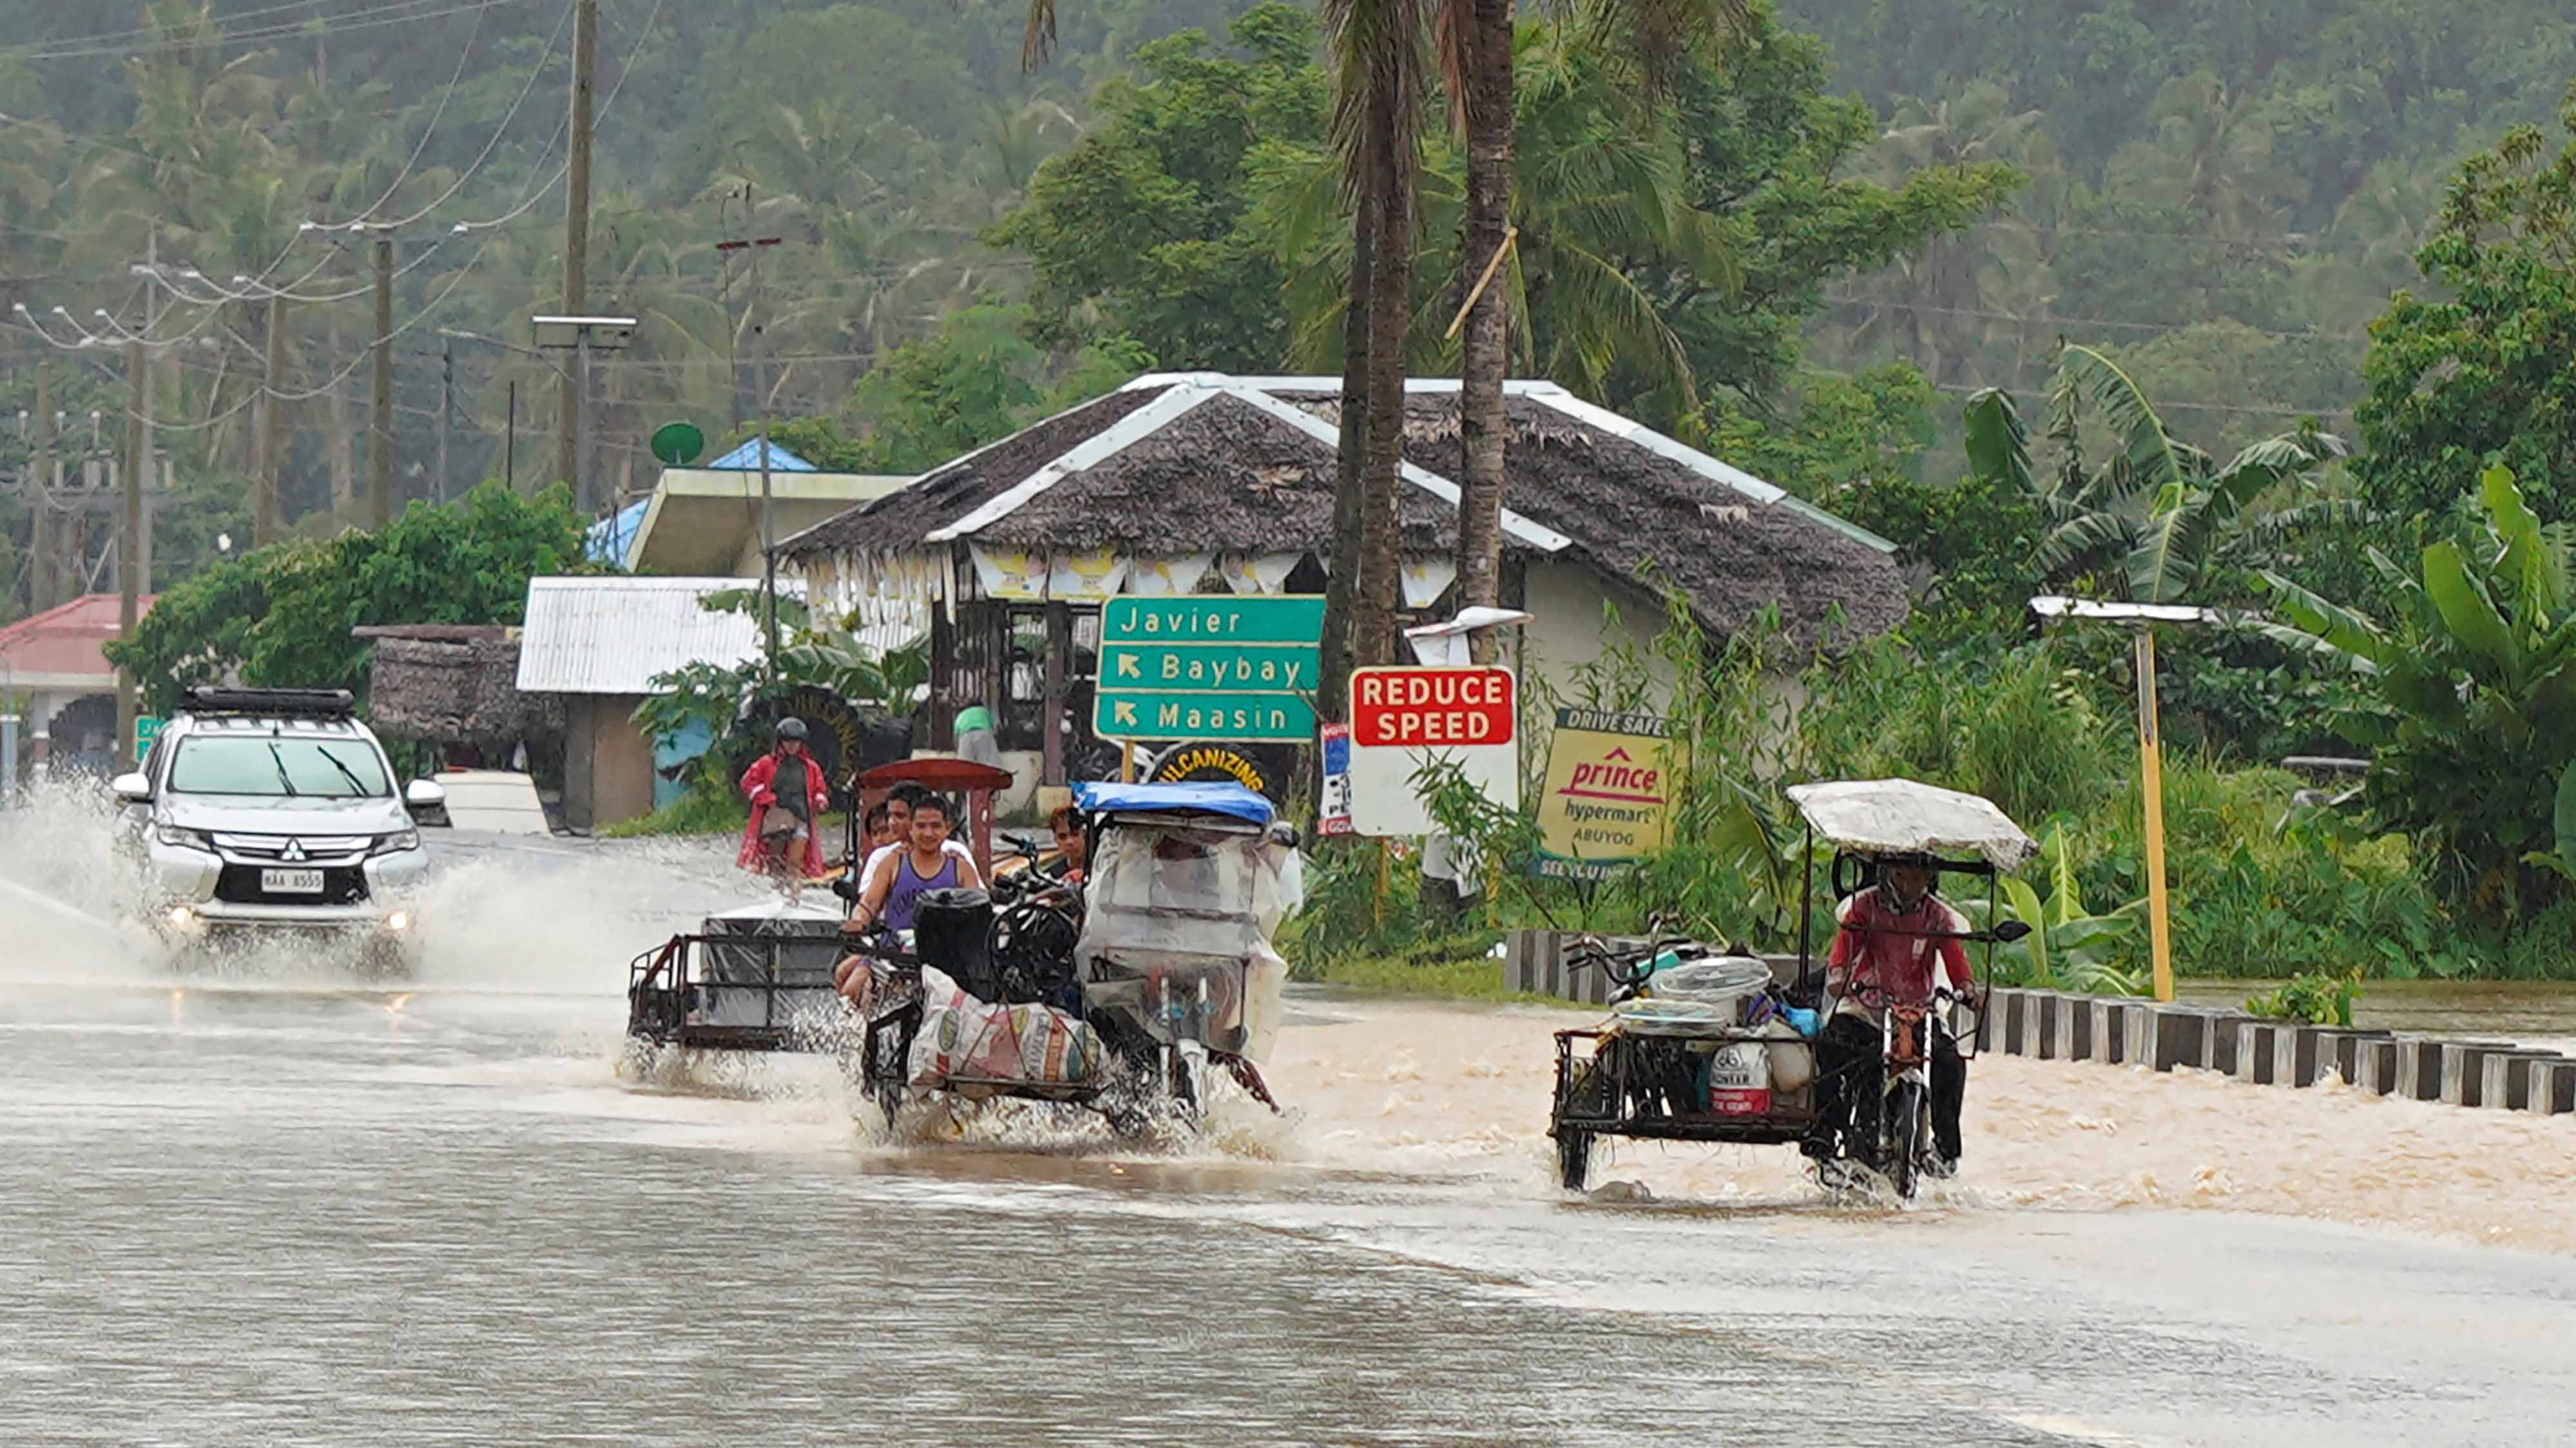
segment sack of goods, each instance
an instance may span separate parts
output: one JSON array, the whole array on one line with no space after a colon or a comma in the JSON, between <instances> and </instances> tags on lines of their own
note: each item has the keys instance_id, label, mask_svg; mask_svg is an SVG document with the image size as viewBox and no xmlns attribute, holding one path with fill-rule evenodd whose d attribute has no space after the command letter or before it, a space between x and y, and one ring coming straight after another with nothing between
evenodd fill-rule
<instances>
[{"instance_id":1,"label":"sack of goods","mask_svg":"<svg viewBox=\"0 0 2576 1448\"><path fill-rule=\"evenodd\" d=\"M1101 1070L1103 1053L1097 1033L1086 1023L1062 1011L1038 1004L992 1005L964 992L952 977L933 967L922 967L923 1016L910 1053L910 1081L915 1086L942 1086L957 1078L1067 1085L1088 1081Z\"/></svg>"}]
</instances>

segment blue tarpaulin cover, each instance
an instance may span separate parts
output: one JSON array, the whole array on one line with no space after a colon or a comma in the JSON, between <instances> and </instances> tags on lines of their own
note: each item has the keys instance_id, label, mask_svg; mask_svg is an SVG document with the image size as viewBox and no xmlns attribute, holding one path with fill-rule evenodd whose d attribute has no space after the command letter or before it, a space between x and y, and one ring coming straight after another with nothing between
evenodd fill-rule
<instances>
[{"instance_id":1,"label":"blue tarpaulin cover","mask_svg":"<svg viewBox=\"0 0 2576 1448\"><path fill-rule=\"evenodd\" d=\"M1269 799L1243 786L1229 783L1147 783L1089 782L1075 785L1076 801L1085 811L1166 812L1196 811L1224 815L1266 827L1276 813Z\"/></svg>"},{"instance_id":2,"label":"blue tarpaulin cover","mask_svg":"<svg viewBox=\"0 0 2576 1448\"><path fill-rule=\"evenodd\" d=\"M628 555L648 508L648 501L636 501L607 518L600 519L589 528L585 537L585 555L591 559L621 569L628 567Z\"/></svg>"}]
</instances>

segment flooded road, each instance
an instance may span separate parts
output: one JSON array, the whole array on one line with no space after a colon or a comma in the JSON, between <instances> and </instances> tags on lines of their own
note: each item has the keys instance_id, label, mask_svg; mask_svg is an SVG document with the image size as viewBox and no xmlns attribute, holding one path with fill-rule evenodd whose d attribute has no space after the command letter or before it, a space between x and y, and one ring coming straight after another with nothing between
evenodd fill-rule
<instances>
[{"instance_id":1,"label":"flooded road","mask_svg":"<svg viewBox=\"0 0 2576 1448\"><path fill-rule=\"evenodd\" d=\"M2441 1154L2498 1115L2368 1103L2048 1063L1979 1063L1965 1179L1950 1198L1902 1213L1826 1211L1778 1153L1628 1147L1602 1173L1649 1187L1653 1202L1566 1199L1548 1181L1541 1045L1558 1016L1298 998L1273 1073L1294 1119L1230 1110L1208 1146L1159 1157L1029 1118L969 1122L966 1142L887 1142L856 1126L827 1065L793 1060L687 1074L688 1091L618 1078L624 956L723 881L683 856L498 847L459 850L422 977L399 990L361 989L313 964L175 978L111 932L0 890L0 1097L9 1129L0 1193L0 1438L12 1444L944 1442L2058 1444L2561 1443L2576 1405L2576 1245L2522 1251L2388 1225L2494 1198L2498 1215L2566 1205L2563 1120ZM2411 1205L2329 1222L2337 1196L2395 1192ZM1 878L60 887L23 856ZM2299 1193L2297 1155L2321 1158Z\"/></svg>"}]
</instances>

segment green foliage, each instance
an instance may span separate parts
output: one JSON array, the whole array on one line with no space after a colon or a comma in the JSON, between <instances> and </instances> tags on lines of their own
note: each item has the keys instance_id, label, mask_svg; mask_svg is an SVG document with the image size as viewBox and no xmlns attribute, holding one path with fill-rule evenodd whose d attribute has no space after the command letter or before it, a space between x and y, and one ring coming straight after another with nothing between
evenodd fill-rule
<instances>
[{"instance_id":1,"label":"green foliage","mask_svg":"<svg viewBox=\"0 0 2576 1448\"><path fill-rule=\"evenodd\" d=\"M2570 541L2563 527L2542 524L2509 471L2493 467L2481 477L2475 499L2482 516L2460 518L2449 534L2423 548L2416 577L2380 560L2400 612L2388 623L2324 599L2275 573L2265 575L2285 619L2280 635L2349 666L2361 693L2339 722L2347 736L2374 752L2367 783L2369 808L2381 826L2422 839L2437 888L2458 907L2507 925L2567 894L2566 874L2534 862L2558 847L2557 804L2562 778L2576 759L2576 615L2570 601Z\"/></svg>"},{"instance_id":2,"label":"green foliage","mask_svg":"<svg viewBox=\"0 0 2576 1448\"><path fill-rule=\"evenodd\" d=\"M2251 444L2225 464L2175 436L2124 370L2094 348L2062 347L2049 403L2048 435L2055 447L2054 470L2043 476L2032 465L2026 432L2011 397L1989 388L1971 399L1966 411L1969 456L1978 476L1987 486L2028 489L2046 524L2035 558L2052 582L2116 575L2129 600L2140 602L2209 601L2224 569L2243 565L2257 505L2280 496L2344 453L2342 441L2308 427ZM2107 432L2108 456L2088 463L2088 444Z\"/></svg>"},{"instance_id":3,"label":"green foliage","mask_svg":"<svg viewBox=\"0 0 2576 1448\"><path fill-rule=\"evenodd\" d=\"M916 690L929 677L926 640L880 654L857 639L840 620L815 620L801 601L782 596L777 602L781 642L774 681L759 657L728 667L700 660L654 678L658 692L639 703L632 717L647 738L666 739L698 726L723 744L743 720L763 715L757 706L765 699L789 697L816 688L858 708L883 713L907 713ZM711 592L700 601L707 611L759 616L764 606L760 590L749 588ZM724 756L719 747L703 756L714 768Z\"/></svg>"},{"instance_id":4,"label":"green foliage","mask_svg":"<svg viewBox=\"0 0 2576 1448\"><path fill-rule=\"evenodd\" d=\"M402 623L517 623L531 576L581 571L582 522L559 487L529 498L487 482L445 508L416 503L382 532L347 531L328 539L291 539L205 569L163 593L130 642L107 644L110 660L134 671L151 712L169 712L187 687L221 680L234 670L250 686L345 688L365 697L368 646L349 632L358 625Z\"/></svg>"},{"instance_id":5,"label":"green foliage","mask_svg":"<svg viewBox=\"0 0 2576 1448\"><path fill-rule=\"evenodd\" d=\"M1999 918L2016 920L2030 929L2023 939L1998 947L1995 958L2000 981L2013 985L2096 994L2142 994L2145 986L2139 973L2111 963L2138 933L2137 914L2146 902L2136 899L2106 915L2096 915L2085 905L2070 856L2066 832L2062 826L2052 830L2043 854L2049 865L2052 893L2044 900L2028 878L2007 875L1999 883Z\"/></svg>"},{"instance_id":6,"label":"green foliage","mask_svg":"<svg viewBox=\"0 0 2576 1448\"><path fill-rule=\"evenodd\" d=\"M2369 451L2357 466L2367 498L2398 517L2441 510L2456 493L2459 479L2492 460L2504 463L2529 482L2533 508L2551 522L2576 517L2576 502L2560 493L2576 475L2576 84L2571 84L2558 118L2569 139L2553 157L2542 129L2523 125L2465 164L2417 261L2442 295L2426 299L2401 291L2372 328L2373 344L2366 370L2369 392L2358 417Z\"/></svg>"},{"instance_id":7,"label":"green foliage","mask_svg":"<svg viewBox=\"0 0 2576 1448\"><path fill-rule=\"evenodd\" d=\"M1643 103L1632 79L1574 25L1525 24L1516 65L1516 259L1502 280L1513 294L1521 369L1554 378L1598 399L1677 426L1721 391L1768 393L1793 373L1799 327L1818 310L1826 278L1875 266L1971 219L2011 189L2010 168L1981 164L1933 166L1888 186L1836 174L1877 130L1865 105L1828 97L1822 44L1780 28L1759 7L1727 60L1680 59L1667 98ZM1301 13L1262 5L1235 26L1236 55L1219 54L1200 36L1177 36L1139 51L1137 80L1113 82L1092 98L1103 124L1038 172L1027 200L990 238L1027 252L1038 267L1041 335L1084 332L1105 316L1169 367L1259 370L1336 362L1348 229L1339 225L1337 168L1324 142L1329 88ZM1455 276L1461 162L1445 136L1429 136L1416 313L1430 317ZM1438 327L1413 329L1420 363L1447 365Z\"/></svg>"},{"instance_id":8,"label":"green foliage","mask_svg":"<svg viewBox=\"0 0 2576 1448\"><path fill-rule=\"evenodd\" d=\"M707 779L702 771L678 797L648 813L605 826L596 832L602 838L635 838L680 835L731 835L742 829L744 808L729 779Z\"/></svg>"},{"instance_id":9,"label":"green foliage","mask_svg":"<svg viewBox=\"0 0 2576 1448\"><path fill-rule=\"evenodd\" d=\"M2331 976L2300 972L2271 991L2248 998L2243 1005L2246 1013L2255 1018L2312 1025L2352 1026L2352 1004L2360 992L2360 975Z\"/></svg>"}]
</instances>

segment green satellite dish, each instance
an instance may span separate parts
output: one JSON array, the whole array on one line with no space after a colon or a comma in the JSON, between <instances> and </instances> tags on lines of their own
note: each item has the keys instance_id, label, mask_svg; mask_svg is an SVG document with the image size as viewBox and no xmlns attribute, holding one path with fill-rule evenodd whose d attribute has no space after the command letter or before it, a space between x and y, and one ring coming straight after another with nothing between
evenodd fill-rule
<instances>
[{"instance_id":1,"label":"green satellite dish","mask_svg":"<svg viewBox=\"0 0 2576 1448\"><path fill-rule=\"evenodd\" d=\"M668 467L684 467L700 456L706 445L703 433L694 425L685 421L676 421L662 426L652 436L649 444L652 454Z\"/></svg>"}]
</instances>

